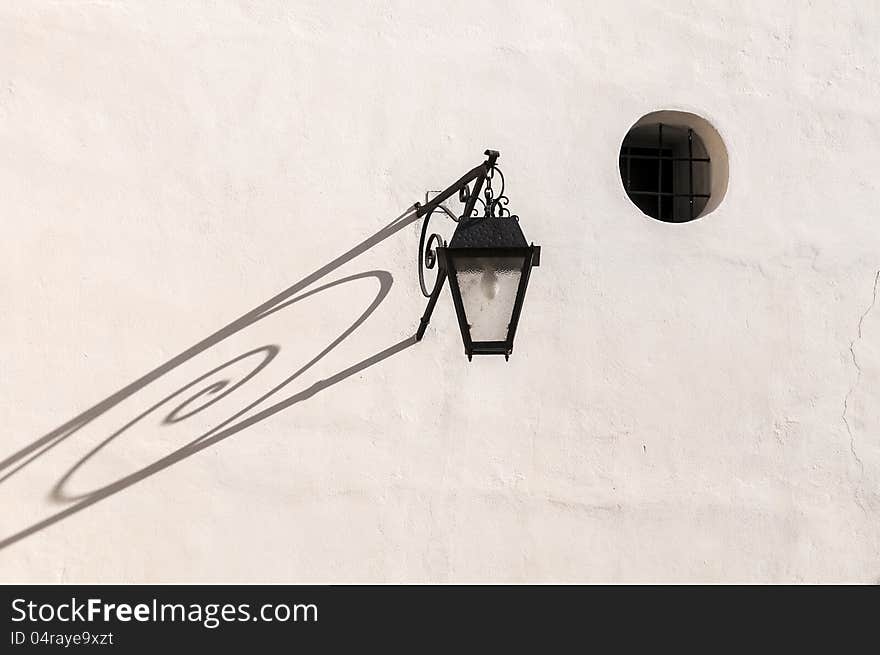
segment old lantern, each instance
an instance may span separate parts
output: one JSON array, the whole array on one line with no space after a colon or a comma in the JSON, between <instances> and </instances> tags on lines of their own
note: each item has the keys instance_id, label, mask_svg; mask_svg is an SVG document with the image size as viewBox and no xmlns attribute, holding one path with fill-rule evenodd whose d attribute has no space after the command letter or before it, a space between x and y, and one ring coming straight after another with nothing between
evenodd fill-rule
<instances>
[{"instance_id":1,"label":"old lantern","mask_svg":"<svg viewBox=\"0 0 880 655\"><path fill-rule=\"evenodd\" d=\"M520 227L519 219L507 209L508 200L504 193L504 178L496 164L498 151L486 150L488 159L426 205L417 207L418 216L426 216L420 246L420 283L429 301L415 337L421 340L444 282L448 278L466 355L470 359L475 355L504 355L506 359L510 356L531 270L540 263L540 247L527 242ZM424 246L430 214L439 207L459 222L448 245L435 233ZM465 206L462 216L457 218L441 203L457 192ZM431 293L425 287L421 264L428 268L438 265L437 279ZM476 208L476 203L482 204L482 214ZM496 191L493 187L493 181L501 187Z\"/></svg>"}]
</instances>

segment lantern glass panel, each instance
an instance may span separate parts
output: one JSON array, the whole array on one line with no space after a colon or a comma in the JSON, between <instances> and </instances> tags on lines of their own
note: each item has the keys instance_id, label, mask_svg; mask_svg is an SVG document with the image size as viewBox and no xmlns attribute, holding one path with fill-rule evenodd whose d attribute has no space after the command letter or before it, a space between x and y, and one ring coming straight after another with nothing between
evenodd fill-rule
<instances>
[{"instance_id":1,"label":"lantern glass panel","mask_svg":"<svg viewBox=\"0 0 880 655\"><path fill-rule=\"evenodd\" d=\"M471 256L459 255L454 258L455 273L470 332L470 337L473 342L506 340L521 278L524 261L523 256Z\"/></svg>"}]
</instances>

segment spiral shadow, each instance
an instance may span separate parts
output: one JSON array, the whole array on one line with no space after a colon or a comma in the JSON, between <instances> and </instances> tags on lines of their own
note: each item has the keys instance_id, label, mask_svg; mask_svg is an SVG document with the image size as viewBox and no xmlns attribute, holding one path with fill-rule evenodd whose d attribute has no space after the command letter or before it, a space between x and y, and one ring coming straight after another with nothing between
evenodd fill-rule
<instances>
[{"instance_id":1,"label":"spiral shadow","mask_svg":"<svg viewBox=\"0 0 880 655\"><path fill-rule=\"evenodd\" d=\"M373 277L379 281L379 290L365 311L360 314L356 320L315 357L269 391L219 424L167 456L114 482L86 493L75 494L64 491L75 473L107 446L135 425L157 410L219 372L247 358L262 355L256 367L237 382L230 385L228 380L217 381L200 390L172 409L162 422L167 424L188 418L206 409L249 381L267 366L278 354L280 347L276 345L263 346L242 354L212 369L160 400L95 446L62 475L50 492L50 499L56 502L67 502L81 500L104 492L121 484L132 483L142 478L141 474L149 469L153 472L182 459L178 455L192 451L202 441L267 400L318 362L362 324L387 296L393 282L392 276L386 271L369 271L336 280L287 301L260 315L259 320L309 297L346 283ZM183 410L199 398L215 393L223 388L225 391L198 407L182 414ZM235 432L234 425L223 432L228 437ZM160 468L155 468L159 463L165 463Z\"/></svg>"},{"instance_id":2,"label":"spiral shadow","mask_svg":"<svg viewBox=\"0 0 880 655\"><path fill-rule=\"evenodd\" d=\"M73 504L0 540L1 550L82 510L216 443L260 422L281 411L413 345L416 341L412 335L332 375L249 416L243 417L313 366L350 335L373 313L389 292L393 279L389 271L370 271L334 281L297 296L301 291L417 220L414 206L372 235L278 294L117 391L67 422L0 461L0 483L38 460L45 454L120 403L192 358L260 320L307 297L354 279L373 277L379 281L380 289L366 310L345 330L325 348L302 367L262 396L190 442L156 461L113 482L83 494L70 494L65 488L77 471L107 445L133 426L165 405L179 398L207 379L236 363L252 357L259 358L253 370L236 382L226 379L216 381L185 397L164 416L162 424L175 423L195 415L223 399L259 374L277 355L280 349L278 345L268 345L243 353L193 380L153 405L95 446L62 475L48 494L53 501Z\"/></svg>"}]
</instances>

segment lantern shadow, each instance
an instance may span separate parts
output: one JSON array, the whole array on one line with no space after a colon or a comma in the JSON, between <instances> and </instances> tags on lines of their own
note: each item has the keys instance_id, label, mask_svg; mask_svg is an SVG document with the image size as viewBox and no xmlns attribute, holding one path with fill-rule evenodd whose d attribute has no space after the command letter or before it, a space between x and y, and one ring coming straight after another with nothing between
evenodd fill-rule
<instances>
[{"instance_id":1,"label":"lantern shadow","mask_svg":"<svg viewBox=\"0 0 880 655\"><path fill-rule=\"evenodd\" d=\"M281 349L276 345L265 346L238 356L190 382L140 414L94 447L63 474L50 492L49 497L56 502L75 502L68 507L0 540L1 550L147 478L184 459L270 417L415 344L414 334L246 418L241 417L309 369L354 332L384 300L394 280L388 271L370 271L342 278L296 296L300 292L348 262L354 259L418 219L414 209L410 209L383 228L346 252L232 322L117 391L67 422L0 461L0 484L78 432L90 423L165 375L226 339L272 314L310 296L355 279L374 277L379 281L379 291L367 309L331 343L301 368L261 397L196 439L148 465L109 484L84 495L74 496L65 493L64 485L74 473L109 443L152 412L178 397L214 373L247 357L262 354L264 360L239 382L227 387L228 381L218 382L191 396L167 415L162 423L172 423L184 419L218 401L249 380L266 366ZM193 411L185 408L194 401L212 395L212 399Z\"/></svg>"}]
</instances>

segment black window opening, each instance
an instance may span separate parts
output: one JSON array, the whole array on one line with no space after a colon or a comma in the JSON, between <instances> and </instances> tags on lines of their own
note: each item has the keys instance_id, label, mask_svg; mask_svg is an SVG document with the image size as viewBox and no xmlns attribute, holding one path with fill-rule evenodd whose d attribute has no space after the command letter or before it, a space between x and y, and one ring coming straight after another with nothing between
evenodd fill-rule
<instances>
[{"instance_id":1,"label":"black window opening","mask_svg":"<svg viewBox=\"0 0 880 655\"><path fill-rule=\"evenodd\" d=\"M667 222L685 222L698 218L710 199L710 159L702 140L691 128L656 123L637 126L631 129L623 141L620 154L620 171L625 190L632 202L646 215Z\"/></svg>"}]
</instances>

